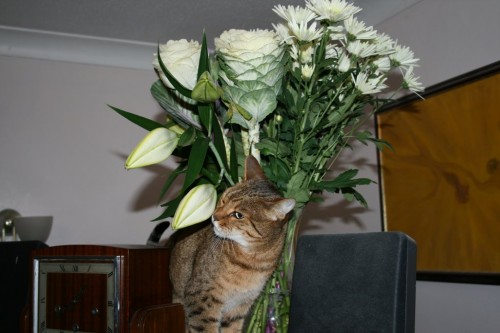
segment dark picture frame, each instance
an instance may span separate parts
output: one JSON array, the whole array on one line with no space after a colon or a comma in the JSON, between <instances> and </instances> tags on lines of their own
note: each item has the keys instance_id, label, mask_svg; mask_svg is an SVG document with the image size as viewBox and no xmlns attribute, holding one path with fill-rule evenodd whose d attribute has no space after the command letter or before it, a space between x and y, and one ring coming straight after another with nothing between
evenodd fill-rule
<instances>
[{"instance_id":1,"label":"dark picture frame","mask_svg":"<svg viewBox=\"0 0 500 333\"><path fill-rule=\"evenodd\" d=\"M389 142L393 148L379 151L378 156L383 231L401 231L413 238L417 244L417 279L424 280L469 283L500 284L500 61L427 88L421 99L416 96L406 96L388 105L375 116L376 136Z\"/></svg>"}]
</instances>

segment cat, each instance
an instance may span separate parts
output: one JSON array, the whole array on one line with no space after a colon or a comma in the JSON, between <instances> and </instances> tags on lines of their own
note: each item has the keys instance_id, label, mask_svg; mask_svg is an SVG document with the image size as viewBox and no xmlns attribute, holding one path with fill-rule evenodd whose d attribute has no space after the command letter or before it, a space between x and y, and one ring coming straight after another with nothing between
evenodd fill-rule
<instances>
[{"instance_id":1,"label":"cat","mask_svg":"<svg viewBox=\"0 0 500 333\"><path fill-rule=\"evenodd\" d=\"M245 159L245 176L243 181L227 189L221 196L212 217L212 223L177 232L172 235L170 273L173 290L173 302L183 304L186 316L187 328L189 332L206 332L210 333L229 332L241 332L250 309L277 265L283 248L288 218L295 205L295 200L283 198L274 186L265 176L258 162L252 155Z\"/></svg>"}]
</instances>

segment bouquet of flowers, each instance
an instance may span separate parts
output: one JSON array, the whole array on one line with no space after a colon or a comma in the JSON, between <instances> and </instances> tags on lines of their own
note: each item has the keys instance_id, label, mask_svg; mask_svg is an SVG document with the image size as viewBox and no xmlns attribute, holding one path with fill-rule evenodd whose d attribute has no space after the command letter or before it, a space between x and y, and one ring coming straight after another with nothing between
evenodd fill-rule
<instances>
[{"instance_id":1,"label":"bouquet of flowers","mask_svg":"<svg viewBox=\"0 0 500 333\"><path fill-rule=\"evenodd\" d=\"M274 30L228 30L215 39L215 54L209 54L205 34L200 42L183 40L171 41L159 46L153 64L160 78L151 86L151 93L166 113L165 122L161 123L112 107L117 112L149 132L131 153L126 162L126 168L137 168L161 162L172 155L177 157L177 167L167 178L159 197L163 198L178 177L183 176L182 187L173 198L162 204L164 211L156 220L173 218L172 227L178 229L206 220L212 215L219 194L239 181L245 156L251 154L257 158L266 174L287 197L295 199L296 207L288 226L286 243L281 262L254 307L249 324L248 332L287 331L289 300L287 293L276 297L281 290L288 291L294 239L300 214L307 203L319 199L324 191L340 193L348 200L356 200L366 207L366 201L355 188L359 185L370 184L371 180L357 177L357 170L353 169L334 176L329 173L341 153L354 140L372 142L380 148L388 144L377 139L368 131L362 129L362 124L392 98L379 95L388 96L386 81L389 75L396 72L401 74L401 84L390 93L405 89L418 94L423 88L413 71L418 61L411 50L354 18L361 9L343 0L306 0L305 7L277 5L273 10L283 21L273 25Z\"/></svg>"}]
</instances>

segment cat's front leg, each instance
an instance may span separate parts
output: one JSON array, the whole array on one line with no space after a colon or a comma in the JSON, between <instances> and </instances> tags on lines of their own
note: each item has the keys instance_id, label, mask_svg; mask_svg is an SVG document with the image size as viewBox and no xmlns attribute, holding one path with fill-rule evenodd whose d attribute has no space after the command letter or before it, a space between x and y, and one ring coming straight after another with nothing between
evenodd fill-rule
<instances>
[{"instance_id":1,"label":"cat's front leg","mask_svg":"<svg viewBox=\"0 0 500 333\"><path fill-rule=\"evenodd\" d=\"M209 314L203 314L201 317L195 314L194 316L192 312L188 314L188 327L189 333L197 333L201 332L206 333L220 333L220 320L214 317Z\"/></svg>"},{"instance_id":2,"label":"cat's front leg","mask_svg":"<svg viewBox=\"0 0 500 333\"><path fill-rule=\"evenodd\" d=\"M242 332L245 319L248 314L250 308L250 304L242 304L238 306L223 314L221 324L221 333L240 333Z\"/></svg>"},{"instance_id":3,"label":"cat's front leg","mask_svg":"<svg viewBox=\"0 0 500 333\"><path fill-rule=\"evenodd\" d=\"M196 333L200 332L209 333L219 333L220 329L221 315L221 303L219 302L213 297L209 295L195 295L197 296L186 299L187 303L185 307L188 326L190 333Z\"/></svg>"}]
</instances>

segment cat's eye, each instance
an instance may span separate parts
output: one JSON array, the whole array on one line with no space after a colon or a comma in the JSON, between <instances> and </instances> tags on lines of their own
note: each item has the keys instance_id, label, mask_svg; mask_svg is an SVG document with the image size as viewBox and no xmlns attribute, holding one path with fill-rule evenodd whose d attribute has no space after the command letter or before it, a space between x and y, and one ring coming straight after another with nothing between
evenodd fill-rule
<instances>
[{"instance_id":1,"label":"cat's eye","mask_svg":"<svg viewBox=\"0 0 500 333\"><path fill-rule=\"evenodd\" d=\"M244 217L242 213L235 211L230 214L231 216L236 218L237 219L242 219Z\"/></svg>"}]
</instances>

